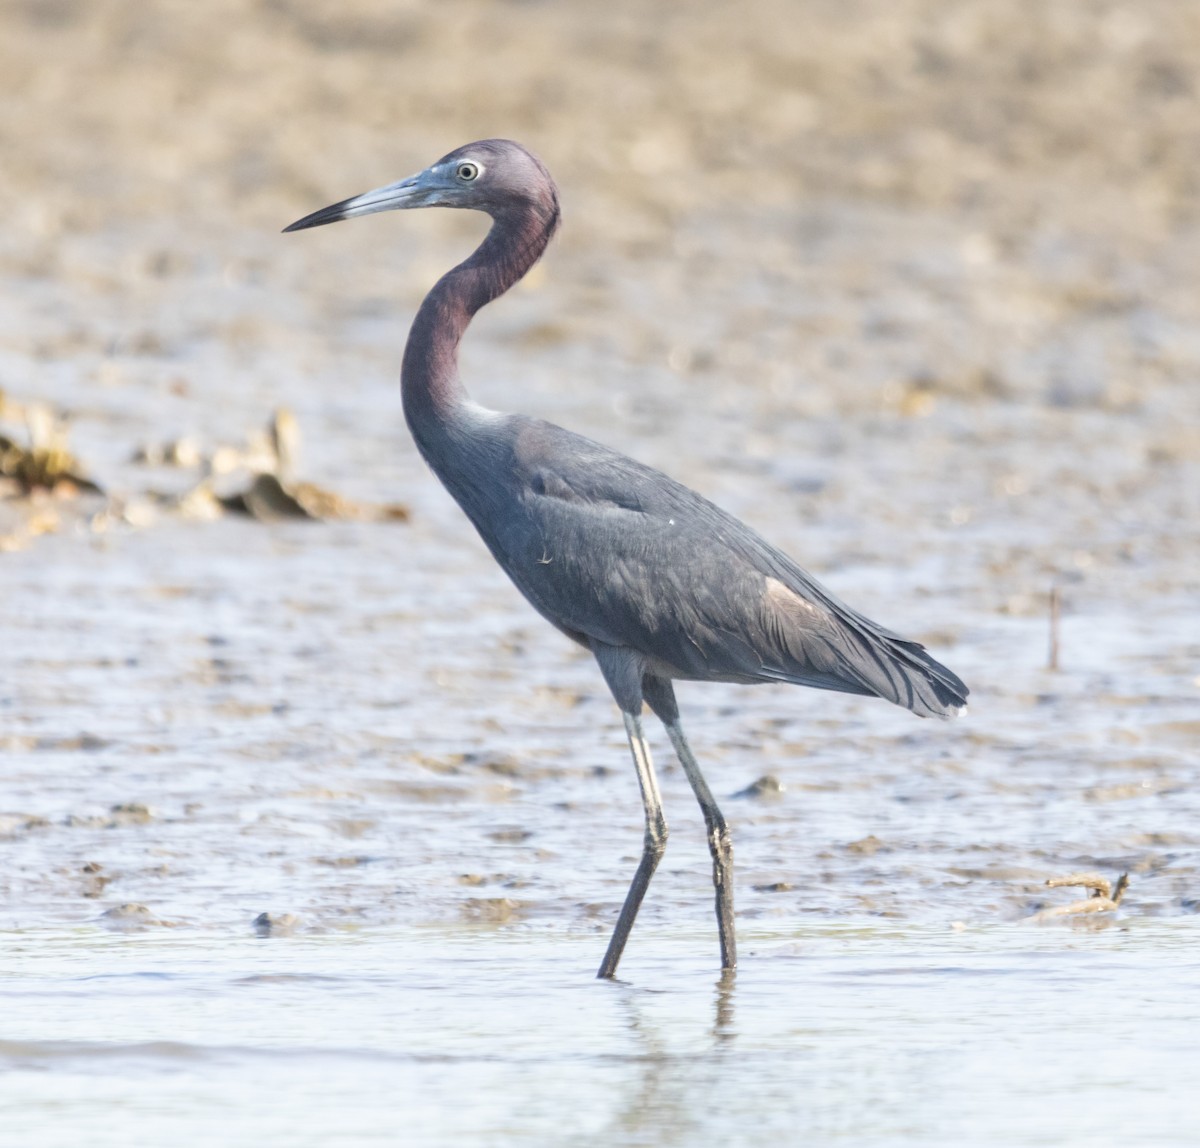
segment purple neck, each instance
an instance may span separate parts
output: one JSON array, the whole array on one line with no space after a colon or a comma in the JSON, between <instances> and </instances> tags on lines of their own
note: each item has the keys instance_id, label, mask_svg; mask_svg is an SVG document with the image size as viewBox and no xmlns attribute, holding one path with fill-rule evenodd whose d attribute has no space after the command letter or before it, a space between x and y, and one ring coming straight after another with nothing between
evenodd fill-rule
<instances>
[{"instance_id":1,"label":"purple neck","mask_svg":"<svg viewBox=\"0 0 1200 1148\"><path fill-rule=\"evenodd\" d=\"M474 314L518 282L541 256L554 233L560 217L553 197L548 205L530 205L518 211L497 213L488 236L472 255L441 278L424 299L416 315L407 340L402 367L402 395L406 419L419 447L428 435L451 423L470 401L458 375L457 347Z\"/></svg>"}]
</instances>

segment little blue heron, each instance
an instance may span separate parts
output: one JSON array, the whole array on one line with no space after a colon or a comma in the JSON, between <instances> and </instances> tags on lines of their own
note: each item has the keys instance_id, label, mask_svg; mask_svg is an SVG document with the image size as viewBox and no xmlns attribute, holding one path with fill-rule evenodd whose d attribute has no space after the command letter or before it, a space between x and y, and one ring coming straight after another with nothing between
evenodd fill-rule
<instances>
[{"instance_id":1,"label":"little blue heron","mask_svg":"<svg viewBox=\"0 0 1200 1148\"><path fill-rule=\"evenodd\" d=\"M542 255L560 222L557 188L543 164L520 144L494 138L460 147L418 174L314 212L285 228L288 232L388 210L439 206L484 211L494 222L480 247L433 286L414 318L402 361L402 397L407 422L421 455L475 526L492 555L535 609L568 637L592 652L624 719L646 816L643 853L597 975L613 978L644 894L664 851L668 832L641 717L644 702L661 719L703 813L712 860L722 968L736 967L730 832L683 734L673 681L783 682L886 699L922 716L953 717L963 709L968 689L956 675L930 657L919 643L902 638L846 606L789 558L744 524L672 478L597 443L539 419L490 411L469 399L457 372L457 348L474 314L518 282Z\"/></svg>"}]
</instances>

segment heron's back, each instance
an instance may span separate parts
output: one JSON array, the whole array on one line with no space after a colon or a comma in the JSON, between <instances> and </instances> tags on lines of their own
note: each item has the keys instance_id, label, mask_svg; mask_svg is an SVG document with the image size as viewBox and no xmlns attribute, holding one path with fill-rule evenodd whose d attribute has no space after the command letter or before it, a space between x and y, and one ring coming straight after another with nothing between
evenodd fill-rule
<instances>
[{"instance_id":1,"label":"heron's back","mask_svg":"<svg viewBox=\"0 0 1200 1148\"><path fill-rule=\"evenodd\" d=\"M923 716L952 716L964 706L968 689L956 675L929 656L919 643L902 638L846 606L793 561L731 515L671 478L597 443L547 423L518 416L502 416L489 427L473 452L477 474L440 475L475 523L488 546L522 593L547 619L580 642L597 641L638 651L651 671L669 678L747 682L780 681L884 698Z\"/></svg>"}]
</instances>

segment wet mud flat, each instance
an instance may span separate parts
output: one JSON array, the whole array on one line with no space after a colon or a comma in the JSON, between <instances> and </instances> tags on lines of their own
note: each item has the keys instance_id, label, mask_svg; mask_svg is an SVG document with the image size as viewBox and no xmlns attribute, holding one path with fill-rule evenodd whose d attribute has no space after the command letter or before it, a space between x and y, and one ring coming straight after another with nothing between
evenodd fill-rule
<instances>
[{"instance_id":1,"label":"wet mud flat","mask_svg":"<svg viewBox=\"0 0 1200 1148\"><path fill-rule=\"evenodd\" d=\"M364 381L321 421L306 414L306 473L365 499L405 498L409 523L192 521L161 512L151 524L91 530L96 501L55 508L64 526L5 555L1 920L6 951L3 1102L9 1127L43 1143L67 1143L102 1108L113 1145L187 1129L189 1138L287 1136L301 1144L357 1143L408 1128L413 1143L520 1141L646 1143L703 1132L755 1144L795 1132L866 1143L959 1142L987 1119L998 1144L1054 1135L1102 1144L1115 1126L1185 1144L1191 1133L1197 870L1196 647L1184 621L1195 606L1184 488L1140 454L1176 428L1150 414L1008 405L981 419L978 401L937 394L920 414L887 405L859 417L804 408L800 388L757 391L609 358L611 386L572 396L556 380L578 369L570 349L529 348L487 331L467 357L486 402L542 412L668 467L760 526L852 602L927 642L974 687L970 717L953 725L918 721L882 704L791 689L681 688L689 732L734 830L742 967L733 987L720 987L703 824L662 737L654 734L673 839L625 958L623 986L591 981L641 843L639 802L618 719L593 664L531 615L412 454L400 422L392 370L351 359ZM1047 878L1082 869L1132 876L1119 910L1083 921L1027 922L1077 895L1043 887ZM146 403L76 419L72 442L83 458L180 427ZM279 397L299 408L340 381L297 365ZM1059 672L1047 671L1048 591L1057 582L1063 595ZM96 473L136 494L148 477L121 461ZM1101 475L1098 494L1061 483L1061 475ZM552 305L533 293L517 311Z\"/></svg>"},{"instance_id":2,"label":"wet mud flat","mask_svg":"<svg viewBox=\"0 0 1200 1148\"><path fill-rule=\"evenodd\" d=\"M24 443L27 407L50 406L95 491L6 491L0 503L0 1117L21 1143L262 1142L512 1143L818 1142L1189 1143L1193 1135L1200 843L1200 429L1200 244L1180 128L1196 97L1176 82L1189 9L1165 4L1037 29L1029 5L862 5L851 28L830 6L812 5L813 44L778 64L776 6L648 26L618 5L604 25L542 6L454 6L410 25L422 49L380 51L380 11L354 4L335 19L296 4L238 9L236 38L188 36L188 19L64 5L6 10L5 51L29 115L4 127L21 144L1 190L19 225L0 239L0 433ZM641 847L640 802L619 719L592 662L532 615L419 461L403 427L396 376L406 322L423 289L482 234L482 223L446 213L361 220L302 237L274 233L303 212L416 169L457 142L497 131L527 139L560 177L565 232L531 280L481 316L463 351L463 377L482 403L547 417L661 467L751 522L860 610L924 642L973 687L970 717L952 725L920 721L881 702L789 689L681 685L685 725L734 833L741 970L720 983L703 824L663 736L652 732L672 837L614 986L591 981ZM194 516L178 501L203 475L144 448L189 438L206 458L250 440L279 407L300 427L293 474L357 504L404 503L408 521L262 521L230 512ZM559 95L539 113L509 94L488 110L478 69L519 64ZM1114 910L1052 918L1084 894L1044 883L1081 870L1130 881ZM381 119L353 114L387 81L401 89ZM552 49L592 45L576 88ZM1061 597L1058 670L1048 670L1050 591ZM598 117L591 94L616 76L621 105ZM440 84L437 110L412 111L426 83ZM1029 89L1002 73L1021 59Z\"/></svg>"}]
</instances>

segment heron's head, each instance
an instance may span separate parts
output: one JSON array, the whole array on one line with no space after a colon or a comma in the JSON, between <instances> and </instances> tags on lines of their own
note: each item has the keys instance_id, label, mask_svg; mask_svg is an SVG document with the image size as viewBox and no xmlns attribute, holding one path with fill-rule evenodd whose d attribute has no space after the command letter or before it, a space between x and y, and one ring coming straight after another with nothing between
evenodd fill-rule
<instances>
[{"instance_id":1,"label":"heron's head","mask_svg":"<svg viewBox=\"0 0 1200 1148\"><path fill-rule=\"evenodd\" d=\"M514 213L536 212L550 221L558 216L557 192L553 180L539 160L519 144L509 140L489 139L462 146L416 175L323 208L287 226L286 233L381 211L431 207L445 207L481 210L497 219Z\"/></svg>"}]
</instances>

